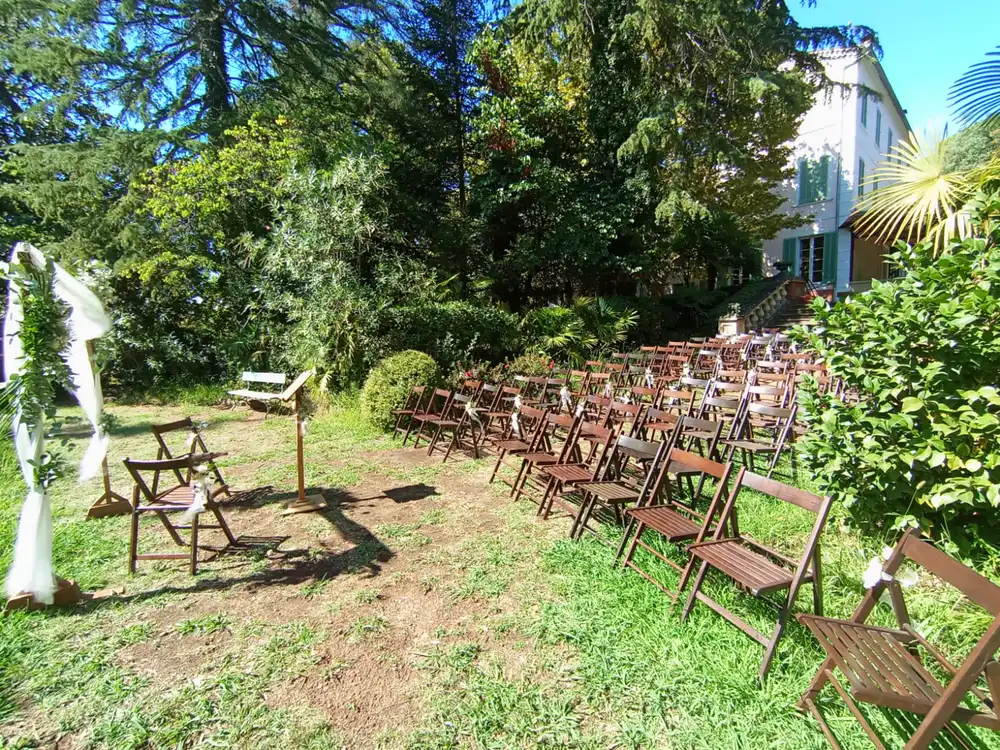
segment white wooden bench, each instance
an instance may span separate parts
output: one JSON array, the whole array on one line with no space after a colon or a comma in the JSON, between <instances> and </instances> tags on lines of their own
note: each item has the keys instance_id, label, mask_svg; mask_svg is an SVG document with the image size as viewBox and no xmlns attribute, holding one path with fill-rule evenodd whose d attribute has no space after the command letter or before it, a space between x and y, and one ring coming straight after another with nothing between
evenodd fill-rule
<instances>
[{"instance_id":1,"label":"white wooden bench","mask_svg":"<svg viewBox=\"0 0 1000 750\"><path fill-rule=\"evenodd\" d=\"M253 409L254 402L262 405L265 419L272 403L284 400L284 393L283 388L288 378L282 373L244 371L240 379L244 384L257 386L256 390L250 387L228 391L228 394L244 402ZM276 390L262 390L267 385L274 386Z\"/></svg>"}]
</instances>

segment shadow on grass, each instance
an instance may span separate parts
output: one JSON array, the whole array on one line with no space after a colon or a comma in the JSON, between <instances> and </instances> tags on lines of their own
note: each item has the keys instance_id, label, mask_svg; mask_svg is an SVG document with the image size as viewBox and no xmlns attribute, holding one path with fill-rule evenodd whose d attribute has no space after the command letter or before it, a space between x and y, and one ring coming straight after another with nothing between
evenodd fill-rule
<instances>
[{"instance_id":1,"label":"shadow on grass","mask_svg":"<svg viewBox=\"0 0 1000 750\"><path fill-rule=\"evenodd\" d=\"M189 585L167 585L117 597L84 603L66 612L67 615L85 615L106 604L114 605L139 603L162 595L196 593L230 590L239 587L247 591L254 591L262 587L300 584L311 579L328 579L346 573L364 573L368 578L381 575L383 565L394 557L395 553L368 528L347 516L343 509L354 503L385 499L398 503L411 502L438 495L436 488L425 484L415 484L392 488L375 495L359 496L345 490L330 488L310 488L307 494L322 494L331 505L312 514L326 520L351 547L337 552L327 551L323 543L307 548L282 550L276 548L289 537L273 536L240 536L241 547L216 550L212 561L234 561L229 565L215 566L204 571L214 577L200 576L190 580ZM296 492L269 493L267 487L246 492L239 505L243 507L261 507L289 501L297 496ZM253 569L266 559L269 566L263 569ZM249 566L250 570L241 575L239 570Z\"/></svg>"}]
</instances>

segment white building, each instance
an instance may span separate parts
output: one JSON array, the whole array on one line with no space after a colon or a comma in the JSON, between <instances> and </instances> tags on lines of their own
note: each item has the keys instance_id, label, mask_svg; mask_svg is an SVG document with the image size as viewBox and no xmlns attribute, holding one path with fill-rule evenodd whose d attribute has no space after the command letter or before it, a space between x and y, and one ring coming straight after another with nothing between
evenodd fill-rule
<instances>
[{"instance_id":1,"label":"white building","mask_svg":"<svg viewBox=\"0 0 1000 750\"><path fill-rule=\"evenodd\" d=\"M813 216L811 221L796 229L782 231L776 238L764 242L765 268L778 261L791 263L793 273L819 285L826 285L838 293L867 290L872 279L885 279L888 270L882 259L886 249L856 236L850 229L849 221L860 194L871 186L862 185L901 137L907 138L910 130L906 116L879 62L873 55L842 49L820 53L829 78L855 87L821 92L812 108L806 115L793 146L797 178L780 188L786 199L782 211ZM878 93L878 99L858 89L859 85Z\"/></svg>"}]
</instances>

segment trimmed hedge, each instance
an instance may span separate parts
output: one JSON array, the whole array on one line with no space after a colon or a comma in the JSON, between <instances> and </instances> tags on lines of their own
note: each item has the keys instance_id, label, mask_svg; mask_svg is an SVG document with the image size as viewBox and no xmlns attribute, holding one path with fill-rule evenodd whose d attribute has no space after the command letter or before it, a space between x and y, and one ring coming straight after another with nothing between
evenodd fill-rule
<instances>
[{"instance_id":1,"label":"trimmed hedge","mask_svg":"<svg viewBox=\"0 0 1000 750\"><path fill-rule=\"evenodd\" d=\"M393 409L400 408L411 388L418 385L434 386L440 381L440 371L437 364L428 354L413 350L406 350L393 355L383 360L373 368L365 382L360 395L360 406L363 417L374 426L383 430L390 430L395 423L395 419L391 413Z\"/></svg>"}]
</instances>

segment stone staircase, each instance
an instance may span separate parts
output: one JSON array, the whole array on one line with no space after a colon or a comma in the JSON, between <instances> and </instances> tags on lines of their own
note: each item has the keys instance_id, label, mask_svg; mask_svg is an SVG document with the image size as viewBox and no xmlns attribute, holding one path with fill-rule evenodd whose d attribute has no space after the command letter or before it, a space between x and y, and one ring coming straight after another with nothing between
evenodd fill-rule
<instances>
[{"instance_id":1,"label":"stone staircase","mask_svg":"<svg viewBox=\"0 0 1000 750\"><path fill-rule=\"evenodd\" d=\"M814 321L812 312L809 308L810 297L786 297L780 306L778 306L763 327L785 330L795 325L811 325Z\"/></svg>"}]
</instances>

